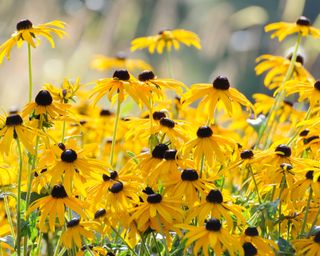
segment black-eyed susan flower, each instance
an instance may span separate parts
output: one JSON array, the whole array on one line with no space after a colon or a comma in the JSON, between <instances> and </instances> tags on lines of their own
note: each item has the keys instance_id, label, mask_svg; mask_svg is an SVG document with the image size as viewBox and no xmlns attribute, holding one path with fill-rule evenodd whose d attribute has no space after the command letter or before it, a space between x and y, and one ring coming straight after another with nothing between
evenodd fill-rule
<instances>
[{"instance_id":1,"label":"black-eyed susan flower","mask_svg":"<svg viewBox=\"0 0 320 256\"><path fill-rule=\"evenodd\" d=\"M311 26L311 22L307 17L303 16L300 16L295 23L281 22L274 23L266 25L265 28L265 32L274 31L271 35L271 39L277 37L279 41L281 41L288 36L292 34L298 33L305 37L309 35L316 38L320 38L320 30Z\"/></svg>"},{"instance_id":2,"label":"black-eyed susan flower","mask_svg":"<svg viewBox=\"0 0 320 256\"><path fill-rule=\"evenodd\" d=\"M295 248L297 255L314 256L315 256L319 255L320 251L320 232L318 231L315 235L308 238L302 239L297 239L292 241L293 247Z\"/></svg>"},{"instance_id":3,"label":"black-eyed susan flower","mask_svg":"<svg viewBox=\"0 0 320 256\"><path fill-rule=\"evenodd\" d=\"M80 218L74 218L67 222L67 229L62 233L61 238L63 244L66 248L71 249L74 244L77 248L82 248L82 239L92 240L94 237L93 231L90 228L94 223L80 221Z\"/></svg>"},{"instance_id":4,"label":"black-eyed susan flower","mask_svg":"<svg viewBox=\"0 0 320 256\"><path fill-rule=\"evenodd\" d=\"M274 256L276 251L278 250L278 245L272 240L266 239L260 236L259 237L259 232L257 228L255 227L247 227L244 232L245 233L241 236L240 240L243 244L248 243L249 243L254 246L259 253L258 255ZM247 245L248 249L251 246ZM244 250L246 251L245 247L247 246L244 246ZM247 255L246 252L245 255Z\"/></svg>"},{"instance_id":5,"label":"black-eyed susan flower","mask_svg":"<svg viewBox=\"0 0 320 256\"><path fill-rule=\"evenodd\" d=\"M188 231L184 237L187 241L185 246L187 247L194 243L193 251L193 255L198 255L200 249L202 249L201 254L207 256L211 255L212 250L216 255L222 255L226 251L231 255L242 255L243 250L241 245L237 238L231 234L229 230L225 227L219 219L215 218L210 218L205 221L199 222L205 224L200 227L182 224L176 225L178 227Z\"/></svg>"},{"instance_id":6,"label":"black-eyed susan flower","mask_svg":"<svg viewBox=\"0 0 320 256\"><path fill-rule=\"evenodd\" d=\"M227 224L229 228L233 228L234 224L233 215L236 219L236 224L244 224L245 220L241 212L243 210L241 206L234 204L231 197L226 190L222 192L217 189L211 189L207 195L206 198L201 201L198 205L194 205L188 212L186 221L188 222L192 220L193 218L197 217L199 222L202 223L210 216L216 218L221 219L221 218L225 219Z\"/></svg>"},{"instance_id":7,"label":"black-eyed susan flower","mask_svg":"<svg viewBox=\"0 0 320 256\"><path fill-rule=\"evenodd\" d=\"M131 43L131 51L134 51L138 49L148 48L149 51L152 55L156 50L160 54L162 54L164 48L169 52L171 51L172 45L176 51L180 48L180 43L184 44L188 46L193 46L198 49L201 49L200 40L198 36L193 32L181 29L177 29L173 30L163 30L158 33L158 35L138 38L134 39Z\"/></svg>"},{"instance_id":8,"label":"black-eyed susan flower","mask_svg":"<svg viewBox=\"0 0 320 256\"><path fill-rule=\"evenodd\" d=\"M183 96L183 100L184 104L190 104L196 100L201 99L201 100L197 108L198 112L206 112L210 121L213 117L214 113L218 103L222 103L229 115L231 115L236 107L244 106L248 109L252 109L253 107L249 100L241 93L236 89L231 87L228 79L224 76L218 76L213 82L212 84L193 84L190 90Z\"/></svg>"},{"instance_id":9,"label":"black-eyed susan flower","mask_svg":"<svg viewBox=\"0 0 320 256\"><path fill-rule=\"evenodd\" d=\"M18 22L16 27L17 31L12 34L10 39L9 39L0 46L0 64L5 56L10 60L10 52L13 46L17 44L18 48L22 46L23 42L26 42L34 48L40 43L39 36L42 36L48 40L53 48L55 47L54 41L52 37L54 34L61 38L67 33L64 31L65 23L57 20L35 26L33 25L31 21L26 19L27 20L22 20ZM36 38L36 43L35 41Z\"/></svg>"},{"instance_id":10,"label":"black-eyed susan flower","mask_svg":"<svg viewBox=\"0 0 320 256\"><path fill-rule=\"evenodd\" d=\"M80 83L80 79L78 78L74 81L65 78L60 87L60 88L57 87L52 84L48 83L44 84L44 86L43 86L45 90L49 91L52 96L53 99L62 103L67 103L71 101L74 101L74 96L75 98L76 94L80 88L81 84Z\"/></svg>"},{"instance_id":11,"label":"black-eyed susan flower","mask_svg":"<svg viewBox=\"0 0 320 256\"><path fill-rule=\"evenodd\" d=\"M163 195L156 193L150 188L145 190L145 194L141 196L142 202L137 205L132 211L130 220L136 222L138 230L144 232L149 227L159 232L163 231L163 229L168 229L172 227L174 223L181 223L184 213L181 207L181 201L174 198L170 198L165 195Z\"/></svg>"},{"instance_id":12,"label":"black-eyed susan flower","mask_svg":"<svg viewBox=\"0 0 320 256\"><path fill-rule=\"evenodd\" d=\"M132 71L137 70L152 70L152 67L142 59L135 59L127 58L126 54L122 52L120 52L114 57L109 57L102 55L95 55L91 63L91 67L98 70L105 71L103 70L118 69L126 69L132 72Z\"/></svg>"},{"instance_id":13,"label":"black-eyed susan flower","mask_svg":"<svg viewBox=\"0 0 320 256\"><path fill-rule=\"evenodd\" d=\"M231 155L232 151L235 149L236 145L234 141L230 139L220 135L213 134L212 129L208 126L200 126L197 131L197 137L191 140L184 144L183 148L183 152L187 157L192 151L193 158L197 166L199 166L201 161L204 156L209 166L212 166L214 161L225 162L227 155Z\"/></svg>"},{"instance_id":14,"label":"black-eyed susan flower","mask_svg":"<svg viewBox=\"0 0 320 256\"><path fill-rule=\"evenodd\" d=\"M20 140L23 145L29 152L34 153L33 143L32 143L34 138L39 132L35 129L31 127L24 125L22 117L18 114L12 114L7 116L1 116L0 119L1 123L0 134L0 152L7 154L9 153L13 141L17 138Z\"/></svg>"},{"instance_id":15,"label":"black-eyed susan flower","mask_svg":"<svg viewBox=\"0 0 320 256\"><path fill-rule=\"evenodd\" d=\"M262 73L267 72L267 74L264 79L264 85L270 89L274 89L280 86L283 82L290 65L291 59L289 58L285 58L281 56L277 56L266 54L257 58L256 61L258 63L255 69L257 75L261 75ZM303 57L300 55L298 55L293 69L292 76L292 80L301 81L302 83L313 76L303 67Z\"/></svg>"},{"instance_id":16,"label":"black-eyed susan flower","mask_svg":"<svg viewBox=\"0 0 320 256\"><path fill-rule=\"evenodd\" d=\"M41 230L45 230L45 223L47 216L49 219L49 226L51 231L55 231L56 218L58 218L59 225L62 226L65 222L65 216L66 208L68 208L80 215L85 216L85 213L82 202L76 198L68 195L63 185L59 184L60 185L54 185L51 191L51 194L45 197L41 198L37 200L32 204L28 210L29 214L38 208L40 212L40 216L39 225Z\"/></svg>"},{"instance_id":17,"label":"black-eyed susan flower","mask_svg":"<svg viewBox=\"0 0 320 256\"><path fill-rule=\"evenodd\" d=\"M46 119L54 119L61 116L65 116L67 112L67 109L70 108L70 105L57 102L54 101L50 92L46 90L41 90L37 95L34 102L31 102L27 104L24 108L22 112L22 117L25 117L31 114L35 115L36 116L41 115L45 115Z\"/></svg>"}]
</instances>

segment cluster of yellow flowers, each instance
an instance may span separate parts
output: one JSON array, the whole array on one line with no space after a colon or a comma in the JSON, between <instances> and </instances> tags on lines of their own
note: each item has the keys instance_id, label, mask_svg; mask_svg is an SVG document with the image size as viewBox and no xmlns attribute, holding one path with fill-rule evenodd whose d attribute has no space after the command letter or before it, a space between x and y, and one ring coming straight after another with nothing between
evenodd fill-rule
<instances>
[{"instance_id":1,"label":"cluster of yellow flowers","mask_svg":"<svg viewBox=\"0 0 320 256\"><path fill-rule=\"evenodd\" d=\"M47 83L33 98L31 68L30 62L29 101L22 110L13 110L0 116L0 255L78 255L245 255L320 255L320 232L318 228L320 209L320 138L317 132L320 124L320 83L304 68L303 58L298 53L301 38L307 36L320 37L320 30L314 28L306 17L300 17L296 23L276 23L265 26L266 31L276 30L272 35L281 41L290 34L297 34L297 42L289 58L265 54L257 59L256 74L267 73L264 83L267 88L276 89L273 97L261 94L253 94L254 104L230 84L228 78L222 75L215 78L212 83L198 83L188 87L183 82L170 78L159 78L148 63L141 60L127 58L122 53L114 58L99 55L94 58L92 67L100 70L115 69L113 77L96 80L93 90L87 90L78 80L65 79L60 87ZM53 34L62 37L66 34L63 21L55 21L35 26L27 19L17 23L17 30L7 42L0 46L0 61L7 55L9 59L12 47L27 43L30 60L31 48L39 45L39 36L44 36L54 47ZM189 30L162 30L159 35L133 39L131 51L146 48L152 53L179 49L180 43L201 49L199 37ZM138 105L140 114L123 118L121 111L129 97ZM99 103L108 101L117 106L115 110L98 107ZM293 94L297 95L298 105L290 102ZM141 72L135 77L132 73L137 70Z\"/></svg>"}]
</instances>

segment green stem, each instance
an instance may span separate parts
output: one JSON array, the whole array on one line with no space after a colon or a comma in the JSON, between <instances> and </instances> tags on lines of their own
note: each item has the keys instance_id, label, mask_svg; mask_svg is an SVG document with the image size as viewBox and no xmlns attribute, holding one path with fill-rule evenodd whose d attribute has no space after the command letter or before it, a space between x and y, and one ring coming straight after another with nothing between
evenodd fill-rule
<instances>
[{"instance_id":1,"label":"green stem","mask_svg":"<svg viewBox=\"0 0 320 256\"><path fill-rule=\"evenodd\" d=\"M255 188L257 195L259 203L260 204L262 204L262 202L259 192L258 186L253 172L252 168L250 164L248 164L247 167L249 171L251 176L254 183Z\"/></svg>"},{"instance_id":2,"label":"green stem","mask_svg":"<svg viewBox=\"0 0 320 256\"><path fill-rule=\"evenodd\" d=\"M313 227L316 225L320 212L320 208L319 206L317 213L310 229L308 233L307 237L311 237L310 236L312 232Z\"/></svg>"},{"instance_id":3,"label":"green stem","mask_svg":"<svg viewBox=\"0 0 320 256\"><path fill-rule=\"evenodd\" d=\"M155 243L158 255L161 256L161 252L157 242L156 236L155 235L153 231L152 234L152 235L154 242Z\"/></svg>"},{"instance_id":4,"label":"green stem","mask_svg":"<svg viewBox=\"0 0 320 256\"><path fill-rule=\"evenodd\" d=\"M19 163L18 178L18 182L17 187L18 185L17 200L17 229L16 233L17 233L16 241L17 255L18 256L22 255L21 254L21 245L20 247L21 239L21 190L22 174L23 162L23 158L21 146L19 138L17 137L16 139L18 148L19 156Z\"/></svg>"},{"instance_id":5,"label":"green stem","mask_svg":"<svg viewBox=\"0 0 320 256\"><path fill-rule=\"evenodd\" d=\"M143 234L140 234L141 240L141 244L143 247L146 254L146 255L150 256L150 253L146 245L146 244ZM145 255L144 253L143 255Z\"/></svg>"},{"instance_id":6,"label":"green stem","mask_svg":"<svg viewBox=\"0 0 320 256\"><path fill-rule=\"evenodd\" d=\"M204 167L204 161L205 157L203 153L202 155L200 167L200 174L199 172L200 178L202 178L202 175Z\"/></svg>"},{"instance_id":7,"label":"green stem","mask_svg":"<svg viewBox=\"0 0 320 256\"><path fill-rule=\"evenodd\" d=\"M53 256L57 256L58 254L61 242L61 233L60 235L57 242L55 250Z\"/></svg>"},{"instance_id":8,"label":"green stem","mask_svg":"<svg viewBox=\"0 0 320 256\"><path fill-rule=\"evenodd\" d=\"M4 195L4 203L5 211L7 216L8 222L10 226L10 231L13 238L14 240L15 238L15 236L13 222L11 216L10 210L7 197L8 196Z\"/></svg>"},{"instance_id":9,"label":"green stem","mask_svg":"<svg viewBox=\"0 0 320 256\"><path fill-rule=\"evenodd\" d=\"M114 155L116 140L117 131L118 127L119 119L120 115L120 111L121 103L119 93L118 95L117 108L116 113L116 117L114 127L112 139L112 142L110 156L110 164L112 167L113 163Z\"/></svg>"},{"instance_id":10,"label":"green stem","mask_svg":"<svg viewBox=\"0 0 320 256\"><path fill-rule=\"evenodd\" d=\"M286 181L286 177L285 174L282 178L281 182L281 186L279 196L279 220L278 218L279 224L278 222L279 233L278 237L280 240L281 234L281 221L282 207L282 203L281 198L283 191L285 187Z\"/></svg>"},{"instance_id":11,"label":"green stem","mask_svg":"<svg viewBox=\"0 0 320 256\"><path fill-rule=\"evenodd\" d=\"M65 141L65 132L66 126L66 122L64 119L63 123L62 132L61 142L64 143Z\"/></svg>"},{"instance_id":12,"label":"green stem","mask_svg":"<svg viewBox=\"0 0 320 256\"><path fill-rule=\"evenodd\" d=\"M257 140L256 147L258 147L264 134L266 134L267 138L264 147L265 148L269 145L267 145L271 140L272 136L271 131L272 126L273 128L273 123L275 120L275 116L280 107L281 104L285 96L285 92L286 91L282 90L276 95L275 102L271 108L268 116L265 122L261 127L259 131L259 135ZM302 36L299 32L298 36L292 55L289 67L287 71L284 79L280 87L291 78L294 68L294 66L296 62L297 54L301 40Z\"/></svg>"},{"instance_id":13,"label":"green stem","mask_svg":"<svg viewBox=\"0 0 320 256\"><path fill-rule=\"evenodd\" d=\"M119 238L120 236L120 238L127 247L133 254L133 255L138 256L136 253L125 240L123 237L122 239L122 237L115 228L111 226L111 228L115 233Z\"/></svg>"},{"instance_id":14,"label":"green stem","mask_svg":"<svg viewBox=\"0 0 320 256\"><path fill-rule=\"evenodd\" d=\"M312 197L313 190L311 186L309 192L309 195L306 208L305 213L305 214L302 225L301 230L299 237L301 237L304 233L305 227L307 222L308 212L309 214L310 205Z\"/></svg>"},{"instance_id":15,"label":"green stem","mask_svg":"<svg viewBox=\"0 0 320 256\"><path fill-rule=\"evenodd\" d=\"M157 212L157 216L158 226L159 224L161 234L163 238L162 241L163 239L163 244L165 248L166 253L165 255L169 256L169 254L170 256L169 251L166 240L164 236L163 228L161 222L159 214Z\"/></svg>"},{"instance_id":16,"label":"green stem","mask_svg":"<svg viewBox=\"0 0 320 256\"><path fill-rule=\"evenodd\" d=\"M32 100L32 93L33 87L32 74L32 70L31 53L31 47L29 43L27 44L28 46L28 60L29 76L29 102L33 101Z\"/></svg>"},{"instance_id":17,"label":"green stem","mask_svg":"<svg viewBox=\"0 0 320 256\"><path fill-rule=\"evenodd\" d=\"M173 70L171 58L171 53L168 51L166 51L166 59L167 63L168 75L169 75L171 79L172 78L174 77L173 72Z\"/></svg>"}]
</instances>

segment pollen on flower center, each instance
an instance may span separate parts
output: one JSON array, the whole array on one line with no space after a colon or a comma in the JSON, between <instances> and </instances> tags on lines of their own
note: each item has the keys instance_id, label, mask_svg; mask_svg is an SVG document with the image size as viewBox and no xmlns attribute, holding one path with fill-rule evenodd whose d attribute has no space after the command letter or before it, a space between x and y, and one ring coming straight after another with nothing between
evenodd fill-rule
<instances>
[{"instance_id":1,"label":"pollen on flower center","mask_svg":"<svg viewBox=\"0 0 320 256\"><path fill-rule=\"evenodd\" d=\"M257 236L259 235L258 231L256 227L248 227L247 229L246 227L245 234L245 235L250 236Z\"/></svg>"},{"instance_id":2,"label":"pollen on flower center","mask_svg":"<svg viewBox=\"0 0 320 256\"><path fill-rule=\"evenodd\" d=\"M61 154L61 159L62 161L70 163L74 162L77 158L77 154L74 150L70 149L68 149L64 150Z\"/></svg>"},{"instance_id":3,"label":"pollen on flower center","mask_svg":"<svg viewBox=\"0 0 320 256\"><path fill-rule=\"evenodd\" d=\"M207 202L221 204L223 201L223 197L222 193L218 190L214 189L212 189L207 196L206 199Z\"/></svg>"},{"instance_id":4,"label":"pollen on flower center","mask_svg":"<svg viewBox=\"0 0 320 256\"><path fill-rule=\"evenodd\" d=\"M175 124L176 123L172 120L168 118L165 117L160 119L160 124L163 126L170 128L174 128Z\"/></svg>"},{"instance_id":5,"label":"pollen on flower center","mask_svg":"<svg viewBox=\"0 0 320 256\"><path fill-rule=\"evenodd\" d=\"M306 17L305 16L301 16L296 22L297 25L306 26L310 26L311 24L310 20Z\"/></svg>"},{"instance_id":6,"label":"pollen on flower center","mask_svg":"<svg viewBox=\"0 0 320 256\"><path fill-rule=\"evenodd\" d=\"M59 184L60 185L55 185L52 190L51 192L51 196L54 198L64 198L68 197L68 196L63 185Z\"/></svg>"},{"instance_id":7,"label":"pollen on flower center","mask_svg":"<svg viewBox=\"0 0 320 256\"><path fill-rule=\"evenodd\" d=\"M155 111L153 114L153 119L156 120L160 120L161 118L165 118L166 117L166 113L163 111Z\"/></svg>"},{"instance_id":8,"label":"pollen on flower center","mask_svg":"<svg viewBox=\"0 0 320 256\"><path fill-rule=\"evenodd\" d=\"M23 121L22 117L18 114L14 114L12 115L8 115L10 116L6 117L6 126L15 126L20 125L24 122Z\"/></svg>"},{"instance_id":9,"label":"pollen on flower center","mask_svg":"<svg viewBox=\"0 0 320 256\"><path fill-rule=\"evenodd\" d=\"M207 221L205 226L208 231L218 231L220 230L222 226L220 221L219 220L215 218L212 218L208 220Z\"/></svg>"},{"instance_id":10,"label":"pollen on flower center","mask_svg":"<svg viewBox=\"0 0 320 256\"><path fill-rule=\"evenodd\" d=\"M307 179L312 180L313 180L314 175L313 177L314 171L311 170L307 172L305 176Z\"/></svg>"},{"instance_id":11,"label":"pollen on flower center","mask_svg":"<svg viewBox=\"0 0 320 256\"><path fill-rule=\"evenodd\" d=\"M22 20L17 23L16 27L17 31L25 30L27 29L31 29L33 25L31 21L27 19L23 20Z\"/></svg>"},{"instance_id":12,"label":"pollen on flower center","mask_svg":"<svg viewBox=\"0 0 320 256\"><path fill-rule=\"evenodd\" d=\"M258 251L257 251L256 247L249 242L245 242L243 245L243 249L244 249L245 256L254 256L256 255Z\"/></svg>"},{"instance_id":13,"label":"pollen on flower center","mask_svg":"<svg viewBox=\"0 0 320 256\"><path fill-rule=\"evenodd\" d=\"M314 240L315 242L320 244L320 232L317 232L314 238Z\"/></svg>"},{"instance_id":14,"label":"pollen on flower center","mask_svg":"<svg viewBox=\"0 0 320 256\"><path fill-rule=\"evenodd\" d=\"M245 150L241 152L240 155L241 159L249 159L253 157L254 155L253 151L251 150Z\"/></svg>"},{"instance_id":15,"label":"pollen on flower center","mask_svg":"<svg viewBox=\"0 0 320 256\"><path fill-rule=\"evenodd\" d=\"M149 196L148 194L147 202L152 204L159 203L162 201L162 196L159 194L150 194Z\"/></svg>"},{"instance_id":16,"label":"pollen on flower center","mask_svg":"<svg viewBox=\"0 0 320 256\"><path fill-rule=\"evenodd\" d=\"M94 215L94 219L97 219L104 216L105 214L106 216L106 210L104 209L100 209L96 211Z\"/></svg>"},{"instance_id":17,"label":"pollen on flower center","mask_svg":"<svg viewBox=\"0 0 320 256\"><path fill-rule=\"evenodd\" d=\"M45 90L41 90L37 95L35 99L35 101L38 105L42 106L46 106L51 105L51 104L53 100L53 99L49 91Z\"/></svg>"},{"instance_id":18,"label":"pollen on flower center","mask_svg":"<svg viewBox=\"0 0 320 256\"><path fill-rule=\"evenodd\" d=\"M227 78L228 77L222 76L218 76L213 82L213 86L215 89L222 90L228 90L230 88L230 84Z\"/></svg>"},{"instance_id":19,"label":"pollen on flower center","mask_svg":"<svg viewBox=\"0 0 320 256\"><path fill-rule=\"evenodd\" d=\"M320 80L317 80L314 85L314 88L320 91Z\"/></svg>"},{"instance_id":20,"label":"pollen on flower center","mask_svg":"<svg viewBox=\"0 0 320 256\"><path fill-rule=\"evenodd\" d=\"M173 149L169 149L165 151L164 155L164 159L167 160L175 160L176 158L177 150Z\"/></svg>"},{"instance_id":21,"label":"pollen on flower center","mask_svg":"<svg viewBox=\"0 0 320 256\"><path fill-rule=\"evenodd\" d=\"M77 226L80 222L80 218L75 218L71 219L71 220L67 222L67 228L69 228Z\"/></svg>"},{"instance_id":22,"label":"pollen on flower center","mask_svg":"<svg viewBox=\"0 0 320 256\"><path fill-rule=\"evenodd\" d=\"M198 180L199 177L197 171L196 171L193 169L185 169L181 174L181 179L184 181L193 181Z\"/></svg>"},{"instance_id":23,"label":"pollen on flower center","mask_svg":"<svg viewBox=\"0 0 320 256\"><path fill-rule=\"evenodd\" d=\"M197 132L197 136L200 138L206 138L212 136L213 132L211 128L208 126L202 126L198 128Z\"/></svg>"},{"instance_id":24,"label":"pollen on flower center","mask_svg":"<svg viewBox=\"0 0 320 256\"><path fill-rule=\"evenodd\" d=\"M110 191L113 193L118 193L122 191L123 189L123 184L122 182L118 182L114 184L109 188L109 192Z\"/></svg>"},{"instance_id":25,"label":"pollen on flower center","mask_svg":"<svg viewBox=\"0 0 320 256\"><path fill-rule=\"evenodd\" d=\"M130 79L130 75L128 71L123 69L119 70L116 70L113 75L113 78L118 78L119 80L126 81Z\"/></svg>"},{"instance_id":26,"label":"pollen on flower center","mask_svg":"<svg viewBox=\"0 0 320 256\"><path fill-rule=\"evenodd\" d=\"M156 145L152 152L152 157L160 159L163 159L164 157L165 152L169 149L167 145L165 144L159 144L157 145Z\"/></svg>"},{"instance_id":27,"label":"pollen on flower center","mask_svg":"<svg viewBox=\"0 0 320 256\"><path fill-rule=\"evenodd\" d=\"M286 157L290 157L291 155L291 148L283 144L281 144L277 146L275 150L275 152L282 152L280 153L276 153L280 156ZM284 154L281 154L282 153Z\"/></svg>"},{"instance_id":28,"label":"pollen on flower center","mask_svg":"<svg viewBox=\"0 0 320 256\"><path fill-rule=\"evenodd\" d=\"M139 81L147 81L155 78L155 74L151 71L147 70L144 70L144 71L140 73L138 77Z\"/></svg>"}]
</instances>

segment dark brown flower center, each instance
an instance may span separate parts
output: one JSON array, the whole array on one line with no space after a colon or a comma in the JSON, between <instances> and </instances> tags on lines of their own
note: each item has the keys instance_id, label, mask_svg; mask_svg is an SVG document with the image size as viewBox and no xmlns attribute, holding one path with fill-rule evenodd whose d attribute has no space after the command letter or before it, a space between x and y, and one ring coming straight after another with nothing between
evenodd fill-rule
<instances>
[{"instance_id":1,"label":"dark brown flower center","mask_svg":"<svg viewBox=\"0 0 320 256\"><path fill-rule=\"evenodd\" d=\"M103 108L100 112L100 116L110 116L114 114L109 110L105 109L104 110Z\"/></svg>"},{"instance_id":2,"label":"dark brown flower center","mask_svg":"<svg viewBox=\"0 0 320 256\"><path fill-rule=\"evenodd\" d=\"M160 119L160 124L163 126L170 128L174 128L175 124L176 123L172 120L168 118L165 117Z\"/></svg>"},{"instance_id":3,"label":"dark brown flower center","mask_svg":"<svg viewBox=\"0 0 320 256\"><path fill-rule=\"evenodd\" d=\"M63 185L59 184L60 185L55 185L52 190L51 192L51 196L54 198L64 198L68 197L68 196Z\"/></svg>"},{"instance_id":4,"label":"dark brown flower center","mask_svg":"<svg viewBox=\"0 0 320 256\"><path fill-rule=\"evenodd\" d=\"M198 128L197 132L197 136L200 138L206 138L212 136L213 132L211 128L208 126L202 126Z\"/></svg>"},{"instance_id":5,"label":"dark brown flower center","mask_svg":"<svg viewBox=\"0 0 320 256\"><path fill-rule=\"evenodd\" d=\"M10 115L6 117L6 126L17 126L22 124L23 122L23 121L22 117L18 114L12 114L14 115Z\"/></svg>"},{"instance_id":6,"label":"dark brown flower center","mask_svg":"<svg viewBox=\"0 0 320 256\"><path fill-rule=\"evenodd\" d=\"M296 22L297 25L305 26L309 26L311 25L311 21L306 17L305 16L301 16Z\"/></svg>"},{"instance_id":7,"label":"dark brown flower center","mask_svg":"<svg viewBox=\"0 0 320 256\"><path fill-rule=\"evenodd\" d=\"M221 222L217 219L216 218L212 218L208 220L207 219L205 226L208 231L218 231L220 230L222 226Z\"/></svg>"},{"instance_id":8,"label":"dark brown flower center","mask_svg":"<svg viewBox=\"0 0 320 256\"><path fill-rule=\"evenodd\" d=\"M249 159L253 157L254 155L253 151L251 150L245 150L241 152L240 155L241 159Z\"/></svg>"},{"instance_id":9,"label":"dark brown flower center","mask_svg":"<svg viewBox=\"0 0 320 256\"><path fill-rule=\"evenodd\" d=\"M245 235L250 236L257 236L259 235L258 231L256 227L248 227L247 229L246 227L245 234Z\"/></svg>"},{"instance_id":10,"label":"dark brown flower center","mask_svg":"<svg viewBox=\"0 0 320 256\"><path fill-rule=\"evenodd\" d=\"M142 192L148 195L155 194L156 194L151 187L147 186L146 188L142 190Z\"/></svg>"},{"instance_id":11,"label":"dark brown flower center","mask_svg":"<svg viewBox=\"0 0 320 256\"><path fill-rule=\"evenodd\" d=\"M175 160L176 158L177 150L173 149L169 149L165 151L164 155L164 159L167 160Z\"/></svg>"},{"instance_id":12,"label":"dark brown flower center","mask_svg":"<svg viewBox=\"0 0 320 256\"><path fill-rule=\"evenodd\" d=\"M58 143L58 147L62 150L64 151L66 148L64 143Z\"/></svg>"},{"instance_id":13,"label":"dark brown flower center","mask_svg":"<svg viewBox=\"0 0 320 256\"><path fill-rule=\"evenodd\" d=\"M97 219L104 216L105 214L106 216L106 210L104 209L100 209L96 211L94 215L94 219Z\"/></svg>"},{"instance_id":14,"label":"dark brown flower center","mask_svg":"<svg viewBox=\"0 0 320 256\"><path fill-rule=\"evenodd\" d=\"M53 100L53 99L49 91L45 90L41 90L37 95L35 99L35 101L38 105L42 106L46 106L51 105L51 104Z\"/></svg>"},{"instance_id":15,"label":"dark brown flower center","mask_svg":"<svg viewBox=\"0 0 320 256\"><path fill-rule=\"evenodd\" d=\"M155 78L155 74L151 71L147 70L144 70L143 72L138 75L139 82L140 81L147 81Z\"/></svg>"},{"instance_id":16,"label":"dark brown flower center","mask_svg":"<svg viewBox=\"0 0 320 256\"><path fill-rule=\"evenodd\" d=\"M301 131L299 135L300 136L302 137L307 136L310 131L308 129L304 129L306 130Z\"/></svg>"},{"instance_id":17,"label":"dark brown flower center","mask_svg":"<svg viewBox=\"0 0 320 256\"><path fill-rule=\"evenodd\" d=\"M116 78L123 81L126 81L130 79L130 75L128 71L123 69L119 70L116 70L113 75L113 78Z\"/></svg>"},{"instance_id":18,"label":"dark brown flower center","mask_svg":"<svg viewBox=\"0 0 320 256\"><path fill-rule=\"evenodd\" d=\"M305 176L307 178L305 179L313 180L314 175L313 177L314 171L311 170L307 172Z\"/></svg>"},{"instance_id":19,"label":"dark brown flower center","mask_svg":"<svg viewBox=\"0 0 320 256\"><path fill-rule=\"evenodd\" d=\"M166 113L163 111L155 111L153 114L153 119L156 120L160 120L161 118L165 118L166 117Z\"/></svg>"},{"instance_id":20,"label":"dark brown flower center","mask_svg":"<svg viewBox=\"0 0 320 256\"><path fill-rule=\"evenodd\" d=\"M92 250L94 247L94 246L90 244L91 245L84 245L81 247L81 251L86 251L88 249Z\"/></svg>"},{"instance_id":21,"label":"dark brown flower center","mask_svg":"<svg viewBox=\"0 0 320 256\"><path fill-rule=\"evenodd\" d=\"M121 182L116 182L118 183L114 183L109 189L110 192L114 193L118 193L122 191L123 189L123 183Z\"/></svg>"},{"instance_id":22,"label":"dark brown flower center","mask_svg":"<svg viewBox=\"0 0 320 256\"><path fill-rule=\"evenodd\" d=\"M286 163L282 163L281 165L280 163L280 167L285 171L289 171L293 169L293 166L290 164Z\"/></svg>"},{"instance_id":23,"label":"dark brown flower center","mask_svg":"<svg viewBox=\"0 0 320 256\"><path fill-rule=\"evenodd\" d=\"M314 83L314 87L315 89L320 91L320 80L318 80Z\"/></svg>"},{"instance_id":24,"label":"dark brown flower center","mask_svg":"<svg viewBox=\"0 0 320 256\"><path fill-rule=\"evenodd\" d=\"M160 203L162 200L162 196L159 194L150 194L149 196L148 194L147 201L147 202L153 204Z\"/></svg>"},{"instance_id":25,"label":"dark brown flower center","mask_svg":"<svg viewBox=\"0 0 320 256\"><path fill-rule=\"evenodd\" d=\"M206 199L207 202L221 204L223 201L223 197L222 193L218 190L214 189L212 189L207 196Z\"/></svg>"},{"instance_id":26,"label":"dark brown flower center","mask_svg":"<svg viewBox=\"0 0 320 256\"><path fill-rule=\"evenodd\" d=\"M287 157L289 157L291 156L291 148L286 145L282 144L281 144L277 146L275 150L275 152L282 152L277 154L280 156Z\"/></svg>"},{"instance_id":27,"label":"dark brown flower center","mask_svg":"<svg viewBox=\"0 0 320 256\"><path fill-rule=\"evenodd\" d=\"M165 152L169 149L167 145L165 144L159 144L157 145L156 145L152 152L152 157L160 159L163 159L164 157Z\"/></svg>"},{"instance_id":28,"label":"dark brown flower center","mask_svg":"<svg viewBox=\"0 0 320 256\"><path fill-rule=\"evenodd\" d=\"M314 140L319 139L319 136L315 135L311 136L307 138L306 138L303 140L304 144L307 144L313 141Z\"/></svg>"},{"instance_id":29,"label":"dark brown flower center","mask_svg":"<svg viewBox=\"0 0 320 256\"><path fill-rule=\"evenodd\" d=\"M227 78L228 77L222 76L218 76L213 82L213 86L215 89L222 90L228 90L230 88L230 84Z\"/></svg>"},{"instance_id":30,"label":"dark brown flower center","mask_svg":"<svg viewBox=\"0 0 320 256\"><path fill-rule=\"evenodd\" d=\"M258 252L256 247L251 243L250 242L246 242L243 244L243 248L244 250L245 256L255 256L257 253Z\"/></svg>"},{"instance_id":31,"label":"dark brown flower center","mask_svg":"<svg viewBox=\"0 0 320 256\"><path fill-rule=\"evenodd\" d=\"M184 181L193 181L198 180L199 177L197 171L193 169L185 169L181 174L181 179Z\"/></svg>"},{"instance_id":32,"label":"dark brown flower center","mask_svg":"<svg viewBox=\"0 0 320 256\"><path fill-rule=\"evenodd\" d=\"M70 149L68 149L64 150L61 154L61 160L65 162L70 163L74 162L77 158L77 154L74 150Z\"/></svg>"},{"instance_id":33,"label":"dark brown flower center","mask_svg":"<svg viewBox=\"0 0 320 256\"><path fill-rule=\"evenodd\" d=\"M71 220L67 222L67 228L69 228L77 226L80 222L80 218L75 218L71 219Z\"/></svg>"},{"instance_id":34,"label":"dark brown flower center","mask_svg":"<svg viewBox=\"0 0 320 256\"><path fill-rule=\"evenodd\" d=\"M296 62L300 63L302 66L304 64L304 60L303 56L298 54L296 57ZM287 57L291 62L292 56L292 54L291 54Z\"/></svg>"},{"instance_id":35,"label":"dark brown flower center","mask_svg":"<svg viewBox=\"0 0 320 256\"><path fill-rule=\"evenodd\" d=\"M314 239L315 242L320 244L320 231L318 231L315 236Z\"/></svg>"},{"instance_id":36,"label":"dark brown flower center","mask_svg":"<svg viewBox=\"0 0 320 256\"><path fill-rule=\"evenodd\" d=\"M23 20L22 20L17 23L16 27L17 31L25 30L27 29L31 29L33 25L31 21L27 19Z\"/></svg>"}]
</instances>

